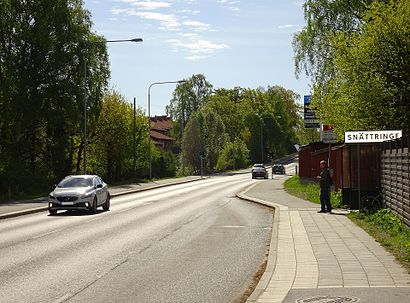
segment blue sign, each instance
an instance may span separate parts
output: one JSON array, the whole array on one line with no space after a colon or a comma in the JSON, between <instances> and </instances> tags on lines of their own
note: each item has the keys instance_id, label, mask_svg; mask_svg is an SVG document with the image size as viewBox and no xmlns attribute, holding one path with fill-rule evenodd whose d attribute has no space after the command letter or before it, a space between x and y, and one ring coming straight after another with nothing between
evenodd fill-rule
<instances>
[{"instance_id":1,"label":"blue sign","mask_svg":"<svg viewBox=\"0 0 410 303\"><path fill-rule=\"evenodd\" d=\"M305 128L320 128L320 123L318 119L316 117L315 112L314 110L310 108L310 102L311 96L309 95L305 95L304 98L304 122Z\"/></svg>"}]
</instances>

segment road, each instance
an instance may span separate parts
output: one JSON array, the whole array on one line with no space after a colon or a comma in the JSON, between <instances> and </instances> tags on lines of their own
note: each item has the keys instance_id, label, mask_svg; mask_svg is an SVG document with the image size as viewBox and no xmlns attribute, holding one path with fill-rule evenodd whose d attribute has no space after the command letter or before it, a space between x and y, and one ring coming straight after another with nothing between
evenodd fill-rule
<instances>
[{"instance_id":1,"label":"road","mask_svg":"<svg viewBox=\"0 0 410 303\"><path fill-rule=\"evenodd\" d=\"M91 215L85 212L66 212L52 217L44 212L0 221L0 302L190 302L236 302L249 287L255 274L266 259L266 250L270 240L273 214L270 209L239 200L233 195L254 182L266 182L262 180L251 180L250 175L218 176L206 180L133 194L112 199L111 211Z\"/></svg>"}]
</instances>

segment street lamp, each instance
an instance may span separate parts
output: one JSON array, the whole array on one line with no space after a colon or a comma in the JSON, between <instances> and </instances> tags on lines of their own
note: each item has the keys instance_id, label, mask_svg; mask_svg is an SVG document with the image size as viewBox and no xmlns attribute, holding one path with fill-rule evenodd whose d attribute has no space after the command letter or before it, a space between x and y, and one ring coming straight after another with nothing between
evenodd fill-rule
<instances>
[{"instance_id":1,"label":"street lamp","mask_svg":"<svg viewBox=\"0 0 410 303\"><path fill-rule=\"evenodd\" d=\"M149 131L151 130L151 125L150 121L151 113L151 89L154 85L173 84L181 84L187 82L187 80L180 80L178 81L169 81L159 82L155 82L149 85L148 90L148 113L149 127ZM152 163L151 146L151 136L149 132L149 179L151 180L152 178L152 168L151 161Z\"/></svg>"},{"instance_id":2,"label":"street lamp","mask_svg":"<svg viewBox=\"0 0 410 303\"><path fill-rule=\"evenodd\" d=\"M84 57L84 94L83 98L84 98L83 121L84 126L83 133L84 139L83 143L84 147L83 154L83 174L86 175L86 166L87 162L86 158L87 140L87 101L88 96L87 91L87 54ZM89 53L88 52L88 46L91 44L108 43L131 42L143 42L143 38L135 38L131 39L114 40L94 41L88 41L86 45L86 53Z\"/></svg>"}]
</instances>

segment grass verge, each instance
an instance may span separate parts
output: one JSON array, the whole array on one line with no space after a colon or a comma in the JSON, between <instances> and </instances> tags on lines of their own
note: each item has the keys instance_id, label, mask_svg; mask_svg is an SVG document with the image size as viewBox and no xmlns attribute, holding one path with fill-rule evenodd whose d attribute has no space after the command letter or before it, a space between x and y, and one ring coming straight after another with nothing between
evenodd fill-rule
<instances>
[{"instance_id":1,"label":"grass verge","mask_svg":"<svg viewBox=\"0 0 410 303\"><path fill-rule=\"evenodd\" d=\"M296 175L286 180L284 184L285 190L292 195L296 196L305 200L315 203L320 204L320 186L316 183L305 183L301 182L300 177ZM331 203L333 208L341 207L341 197L340 193L336 192L331 192Z\"/></svg>"}]
</instances>

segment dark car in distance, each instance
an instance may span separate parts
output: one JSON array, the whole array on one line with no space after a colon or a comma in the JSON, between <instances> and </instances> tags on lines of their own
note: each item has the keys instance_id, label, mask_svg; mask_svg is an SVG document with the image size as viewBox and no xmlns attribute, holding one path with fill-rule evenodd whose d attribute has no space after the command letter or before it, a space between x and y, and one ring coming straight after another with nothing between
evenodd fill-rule
<instances>
[{"instance_id":1,"label":"dark car in distance","mask_svg":"<svg viewBox=\"0 0 410 303\"><path fill-rule=\"evenodd\" d=\"M286 173L285 168L283 164L274 164L272 167L272 174L284 174Z\"/></svg>"}]
</instances>

